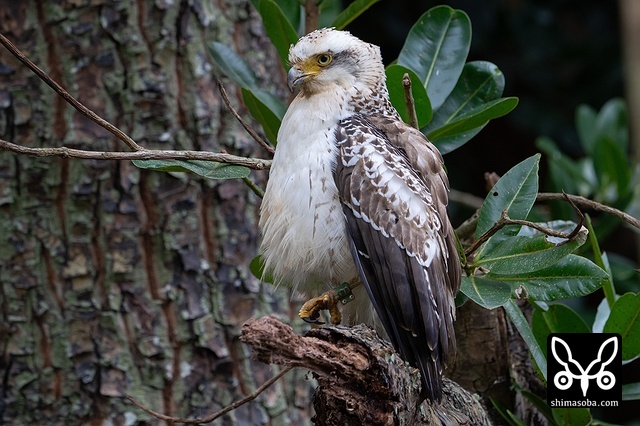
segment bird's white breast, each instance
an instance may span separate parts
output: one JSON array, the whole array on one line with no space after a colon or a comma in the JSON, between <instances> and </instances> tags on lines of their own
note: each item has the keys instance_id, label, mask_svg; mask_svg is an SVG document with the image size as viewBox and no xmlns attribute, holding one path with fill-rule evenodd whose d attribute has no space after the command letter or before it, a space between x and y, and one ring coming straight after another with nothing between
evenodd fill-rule
<instances>
[{"instance_id":1,"label":"bird's white breast","mask_svg":"<svg viewBox=\"0 0 640 426\"><path fill-rule=\"evenodd\" d=\"M290 106L283 120L278 136L278 144L261 208L260 226L262 233L262 251L266 267L279 282L296 287L299 291L315 296L333 286L356 277L356 272L349 248L344 216L333 174L337 153L335 141L335 128L339 120L348 116L351 112L339 106L345 102L336 102L336 93L329 93L305 97L298 96Z\"/></svg>"}]
</instances>

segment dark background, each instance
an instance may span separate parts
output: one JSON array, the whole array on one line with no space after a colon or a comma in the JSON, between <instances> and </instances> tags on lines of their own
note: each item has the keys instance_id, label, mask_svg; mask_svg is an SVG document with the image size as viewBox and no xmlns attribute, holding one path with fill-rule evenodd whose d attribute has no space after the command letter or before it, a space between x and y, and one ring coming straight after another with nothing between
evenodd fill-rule
<instances>
[{"instance_id":1,"label":"dark background","mask_svg":"<svg viewBox=\"0 0 640 426\"><path fill-rule=\"evenodd\" d=\"M533 1L463 0L442 2L401 0L384 0L374 6L349 26L349 30L359 37L381 46L385 62L389 63L396 58L411 27L424 12L438 4L446 4L464 11L469 15L472 25L472 42L468 60L486 60L494 63L504 72L506 83L504 96L516 96L520 100L517 108L506 117L490 122L480 134L462 148L445 157L453 188L484 197L486 190L483 177L484 171L494 171L501 175L519 162L537 152L533 141L540 136L548 136L557 142L566 153L575 157L582 155L574 125L574 115L577 105L584 103L597 110L609 99L623 96L623 80L617 1Z\"/></svg>"}]
</instances>

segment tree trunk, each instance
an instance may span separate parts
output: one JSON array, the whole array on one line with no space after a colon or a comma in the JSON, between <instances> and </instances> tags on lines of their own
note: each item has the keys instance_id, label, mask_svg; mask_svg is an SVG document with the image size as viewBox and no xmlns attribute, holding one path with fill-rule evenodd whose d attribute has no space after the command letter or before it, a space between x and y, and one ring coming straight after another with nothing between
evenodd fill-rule
<instances>
[{"instance_id":1,"label":"tree trunk","mask_svg":"<svg viewBox=\"0 0 640 426\"><path fill-rule=\"evenodd\" d=\"M0 151L0 424L134 424L151 418L122 398L128 393L153 410L176 416L204 416L242 397L278 372L251 358L249 349L238 341L241 325L250 317L276 311L291 319L285 291L274 292L251 276L248 266L256 252L258 199L239 181L213 181L182 174L155 173L138 169L130 162L25 157ZM270 47L259 19L248 1L212 2L199 0L118 2L65 0L56 2L0 0L0 31L84 104L148 148L226 151L241 155L266 157L227 111L216 88L206 43L216 40L230 46L249 61L259 76L271 76L263 84L282 87L283 75L266 71L279 68L276 52ZM101 151L126 150L123 144L75 110L5 50L0 47L0 138L34 148L64 146ZM226 415L224 424L304 424L309 417L308 390L303 371L294 372L260 398ZM251 178L263 184L267 174L255 173ZM239 105L237 92L228 84L234 104Z\"/></svg>"}]
</instances>

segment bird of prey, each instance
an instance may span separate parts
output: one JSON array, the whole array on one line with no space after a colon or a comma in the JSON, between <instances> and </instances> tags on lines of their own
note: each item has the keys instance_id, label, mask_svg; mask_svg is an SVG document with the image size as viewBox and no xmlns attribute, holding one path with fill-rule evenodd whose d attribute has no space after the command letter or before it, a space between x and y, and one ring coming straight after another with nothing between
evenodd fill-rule
<instances>
[{"instance_id":1,"label":"bird of prey","mask_svg":"<svg viewBox=\"0 0 640 426\"><path fill-rule=\"evenodd\" d=\"M455 313L454 297L460 285L460 267L453 230L447 215L448 180L440 153L421 132L404 123L390 102L385 80L385 73L379 47L364 42L347 32L326 28L311 32L290 47L288 80L289 88L300 90L284 116L277 138L278 142L261 208L260 227L262 235L261 249L265 267L278 282L291 286L309 298L348 282L356 299L343 307L342 314L348 324L365 323L386 334L403 359L420 370L425 396L439 401L442 394L442 371L455 349L454 323ZM301 312L301 316L314 321L316 313ZM336 302L325 295L320 302Z\"/></svg>"}]
</instances>

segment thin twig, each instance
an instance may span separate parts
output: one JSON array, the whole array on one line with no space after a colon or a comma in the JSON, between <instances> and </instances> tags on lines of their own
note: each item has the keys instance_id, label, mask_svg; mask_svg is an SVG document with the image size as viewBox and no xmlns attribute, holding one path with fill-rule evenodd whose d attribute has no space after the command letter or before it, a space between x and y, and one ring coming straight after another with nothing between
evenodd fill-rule
<instances>
[{"instance_id":1,"label":"thin twig","mask_svg":"<svg viewBox=\"0 0 640 426\"><path fill-rule=\"evenodd\" d=\"M408 111L409 119L409 123L413 128L419 129L419 127L415 105L415 103L412 92L412 85L410 77L408 73L405 73L403 77L402 81L404 92L404 100Z\"/></svg>"},{"instance_id":2,"label":"thin twig","mask_svg":"<svg viewBox=\"0 0 640 426\"><path fill-rule=\"evenodd\" d=\"M587 208L606 213L617 217L629 224L639 229L640 229L640 221L632 216L624 212L614 208L577 195L566 194L566 199L563 194L557 193L539 193L537 197L537 201L552 201L568 199L577 205L583 208Z\"/></svg>"},{"instance_id":3,"label":"thin twig","mask_svg":"<svg viewBox=\"0 0 640 426\"><path fill-rule=\"evenodd\" d=\"M139 408L149 414L161 420L180 423L193 424L209 423L227 413L253 400L287 373L295 367L289 366L276 375L243 399L236 401L217 412L202 418L183 418L168 416L154 411L146 407L127 394L126 398Z\"/></svg>"},{"instance_id":4,"label":"thin twig","mask_svg":"<svg viewBox=\"0 0 640 426\"><path fill-rule=\"evenodd\" d=\"M254 192L255 196L256 195L260 198L264 198L264 190L257 185L252 180L247 177L243 178L244 183Z\"/></svg>"},{"instance_id":5,"label":"thin twig","mask_svg":"<svg viewBox=\"0 0 640 426\"><path fill-rule=\"evenodd\" d=\"M509 225L517 225L526 226L537 230L544 234L549 236L567 239L569 241L575 239L582 228L584 224L584 216L568 196L567 194L560 194L564 200L569 202L579 216L579 222L573 230L569 233L554 230L529 221L523 220L512 219L508 217L508 212L506 209L502 211L500 219L487 231L480 236L464 253L467 257L481 246L485 242L501 229Z\"/></svg>"},{"instance_id":6,"label":"thin twig","mask_svg":"<svg viewBox=\"0 0 640 426\"><path fill-rule=\"evenodd\" d=\"M153 150L143 149L131 152L111 152L82 150L65 147L43 148L37 148L27 147L8 142L0 139L0 150L3 149L25 155L42 157L55 156L55 157L89 159L108 160L192 160L213 161L243 166L256 170L262 170L267 169L271 166L272 160L252 158L237 156L225 153L216 153L200 151L192 151L186 150L182 151L172 150Z\"/></svg>"},{"instance_id":7,"label":"thin twig","mask_svg":"<svg viewBox=\"0 0 640 426\"><path fill-rule=\"evenodd\" d=\"M9 40L4 35L0 34L0 43L6 47L12 54L32 71L70 104L81 113L96 123L110 132L126 144L136 152L144 149L131 138L126 134L115 126L103 119L76 99L64 89L61 85L54 81L42 70L35 64Z\"/></svg>"},{"instance_id":8,"label":"thin twig","mask_svg":"<svg viewBox=\"0 0 640 426\"><path fill-rule=\"evenodd\" d=\"M217 77L216 79L217 85L224 102L232 114L240 123L253 139L257 142L266 150L272 155L274 154L275 150L272 146L259 136L242 118L237 112L231 104L226 91L221 81Z\"/></svg>"}]
</instances>

